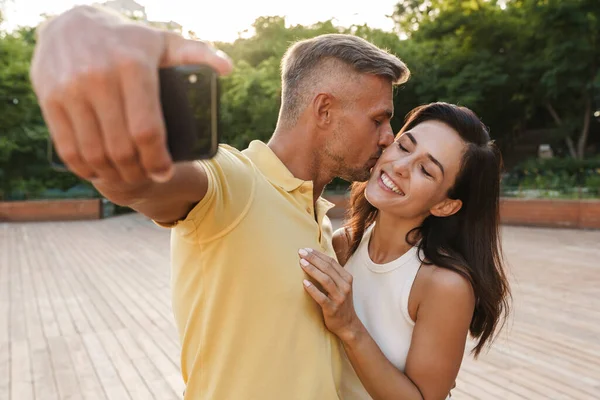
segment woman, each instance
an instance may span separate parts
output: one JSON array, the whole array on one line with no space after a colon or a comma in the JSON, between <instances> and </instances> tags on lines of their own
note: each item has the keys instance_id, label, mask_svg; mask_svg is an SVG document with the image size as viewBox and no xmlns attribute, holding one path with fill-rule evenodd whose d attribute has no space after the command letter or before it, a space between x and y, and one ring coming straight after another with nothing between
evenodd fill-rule
<instances>
[{"instance_id":1,"label":"woman","mask_svg":"<svg viewBox=\"0 0 600 400\"><path fill-rule=\"evenodd\" d=\"M499 189L502 164L500 152L490 139L487 129L473 112L466 108L444 103L434 103L413 109L394 143L386 149L373 170L369 182L353 184L347 223L334 236L334 246L342 267L336 261L310 249L300 249L300 265L313 281L305 280L303 285L311 297L321 306L327 328L340 338L347 355L342 372L342 396L343 400L382 399L445 399L452 388L459 370L468 333L478 341L473 351L476 357L492 339L508 309L509 288L502 263L499 233Z\"/></svg>"}]
</instances>

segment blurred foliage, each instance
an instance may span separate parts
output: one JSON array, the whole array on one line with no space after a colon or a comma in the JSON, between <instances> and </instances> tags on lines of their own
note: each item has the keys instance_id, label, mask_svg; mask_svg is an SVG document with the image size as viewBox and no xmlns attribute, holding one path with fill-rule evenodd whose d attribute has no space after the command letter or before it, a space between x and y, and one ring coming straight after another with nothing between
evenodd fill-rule
<instances>
[{"instance_id":1,"label":"blurred foliage","mask_svg":"<svg viewBox=\"0 0 600 400\"><path fill-rule=\"evenodd\" d=\"M600 157L596 157L582 160L570 158L556 158L540 160L536 159L531 159L521 163L511 170L503 179L504 194L522 197L550 197L573 198L600 197Z\"/></svg>"},{"instance_id":2,"label":"blurred foliage","mask_svg":"<svg viewBox=\"0 0 600 400\"><path fill-rule=\"evenodd\" d=\"M234 73L222 80L221 128L223 141L241 149L254 139L266 141L271 136L277 120L281 91L279 68L281 57L290 44L297 40L333 32L350 33L362 37L400 57L411 69L412 79L395 91L393 128L398 131L407 112L418 105L433 101L446 101L470 107L480 116L505 154L510 154L532 129L551 132L558 153L569 154L571 158L548 161L529 161L518 166L506 177L506 186L553 187L569 185L597 187L599 178L594 174L596 161L585 161L597 151L593 145L599 143L600 124L593 114L600 106L600 0L428 0L400 0L392 12L396 27L394 32L387 32L367 26L337 27L330 20L307 26L289 26L283 17L271 16L258 18L253 24L253 36L215 45L230 55L235 65ZM0 32L0 198L53 196L75 187L91 189L73 175L50 170L47 160L47 131L29 81L28 70L35 39L34 28L23 28L13 32ZM344 189L346 184L337 180L332 183L333 188Z\"/></svg>"}]
</instances>

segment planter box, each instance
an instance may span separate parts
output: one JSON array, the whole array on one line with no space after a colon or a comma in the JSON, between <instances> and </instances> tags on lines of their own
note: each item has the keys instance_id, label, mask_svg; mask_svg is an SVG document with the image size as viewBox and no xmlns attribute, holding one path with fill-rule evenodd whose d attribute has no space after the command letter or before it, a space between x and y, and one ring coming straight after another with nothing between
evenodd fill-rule
<instances>
[{"instance_id":1,"label":"planter box","mask_svg":"<svg viewBox=\"0 0 600 400\"><path fill-rule=\"evenodd\" d=\"M512 225L593 229L600 229L600 200L567 200L501 198L501 220L503 224ZM112 214L112 204L102 199L72 199L68 200L49 200L0 202L0 222L36 221L93 220L100 219ZM325 196L328 200L336 205L328 214L330 218L340 219L344 217L348 202L348 197L343 194L331 194Z\"/></svg>"},{"instance_id":2,"label":"planter box","mask_svg":"<svg viewBox=\"0 0 600 400\"><path fill-rule=\"evenodd\" d=\"M0 222L48 221L81 220L93 220L102 218L102 199L70 199L66 200L48 200L18 201L0 202Z\"/></svg>"},{"instance_id":3,"label":"planter box","mask_svg":"<svg viewBox=\"0 0 600 400\"><path fill-rule=\"evenodd\" d=\"M600 229L600 200L569 200L501 198L500 211L502 224L544 227L555 227L589 229ZM339 194L325 196L328 200L337 205L328 214L330 218L343 218L348 202L346 195Z\"/></svg>"},{"instance_id":4,"label":"planter box","mask_svg":"<svg viewBox=\"0 0 600 400\"><path fill-rule=\"evenodd\" d=\"M501 216L502 222L506 224L547 227L583 228L592 229L600 229L600 200L565 200L543 199L523 199L503 198L501 201Z\"/></svg>"}]
</instances>

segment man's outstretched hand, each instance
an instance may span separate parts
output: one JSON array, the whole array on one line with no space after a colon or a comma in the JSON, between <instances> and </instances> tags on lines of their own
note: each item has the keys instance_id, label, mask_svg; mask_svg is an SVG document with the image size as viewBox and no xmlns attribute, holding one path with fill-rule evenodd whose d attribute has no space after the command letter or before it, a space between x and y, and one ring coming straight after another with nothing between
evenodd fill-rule
<instances>
[{"instance_id":1,"label":"man's outstretched hand","mask_svg":"<svg viewBox=\"0 0 600 400\"><path fill-rule=\"evenodd\" d=\"M226 56L203 42L187 40L176 34L152 28L90 6L79 6L57 17L40 29L30 74L34 90L37 96L57 152L70 170L84 179L103 182L133 184L151 180L163 183L171 178L174 168L168 151L164 124L159 97L158 68L189 64L206 64L221 74L228 74L233 66Z\"/></svg>"}]
</instances>

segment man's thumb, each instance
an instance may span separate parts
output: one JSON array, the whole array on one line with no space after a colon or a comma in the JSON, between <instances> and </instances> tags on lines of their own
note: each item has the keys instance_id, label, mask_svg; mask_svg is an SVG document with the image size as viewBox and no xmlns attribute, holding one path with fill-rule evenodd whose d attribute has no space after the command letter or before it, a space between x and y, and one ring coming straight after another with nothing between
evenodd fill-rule
<instances>
[{"instance_id":1,"label":"man's thumb","mask_svg":"<svg viewBox=\"0 0 600 400\"><path fill-rule=\"evenodd\" d=\"M233 66L229 57L223 52L202 41L186 39L177 34L170 32L164 32L165 38L165 44L161 63L161 67L169 67L181 65L204 64L209 66L221 75L225 75L232 71Z\"/></svg>"}]
</instances>

